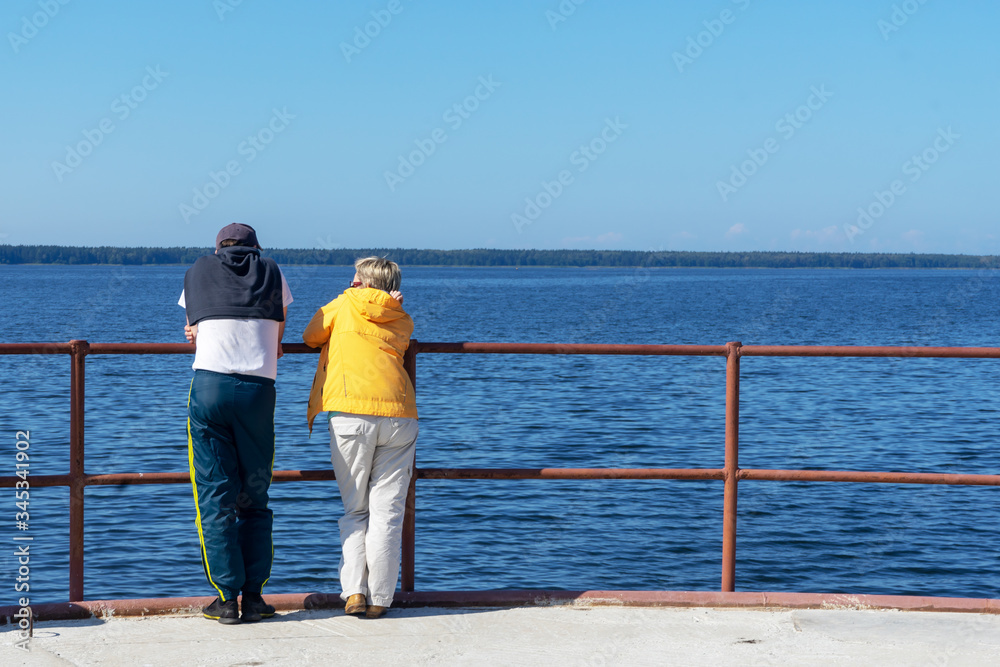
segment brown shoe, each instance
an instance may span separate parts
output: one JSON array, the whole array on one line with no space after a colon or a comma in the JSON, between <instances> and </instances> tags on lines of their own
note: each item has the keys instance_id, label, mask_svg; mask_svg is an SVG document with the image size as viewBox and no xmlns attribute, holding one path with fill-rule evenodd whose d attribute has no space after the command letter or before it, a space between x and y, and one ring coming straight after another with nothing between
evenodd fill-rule
<instances>
[{"instance_id":1,"label":"brown shoe","mask_svg":"<svg viewBox=\"0 0 1000 667\"><path fill-rule=\"evenodd\" d=\"M372 619L376 619L381 617L385 615L387 611L387 607L380 606L376 605L372 605L367 607L366 618Z\"/></svg>"},{"instance_id":2,"label":"brown shoe","mask_svg":"<svg viewBox=\"0 0 1000 667\"><path fill-rule=\"evenodd\" d=\"M345 606L345 614L364 614L368 608L366 604L366 597L362 594L354 594L349 596Z\"/></svg>"}]
</instances>

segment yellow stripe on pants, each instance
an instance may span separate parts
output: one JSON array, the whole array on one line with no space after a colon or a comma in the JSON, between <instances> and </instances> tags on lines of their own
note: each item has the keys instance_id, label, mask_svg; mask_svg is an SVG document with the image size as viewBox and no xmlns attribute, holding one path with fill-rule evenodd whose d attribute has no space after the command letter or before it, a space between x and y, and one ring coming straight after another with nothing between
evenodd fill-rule
<instances>
[{"instance_id":1,"label":"yellow stripe on pants","mask_svg":"<svg viewBox=\"0 0 1000 667\"><path fill-rule=\"evenodd\" d=\"M218 591L220 599L226 603L226 598L223 592L215 583L212 578L204 540L201 515L196 480L196 474L194 463L193 440L191 434L191 425L189 417L187 423L188 440L189 468L196 510L196 522L203 561L208 579L214 588ZM191 392L193 388L193 380L189 389L188 406L190 408L190 402Z\"/></svg>"}]
</instances>

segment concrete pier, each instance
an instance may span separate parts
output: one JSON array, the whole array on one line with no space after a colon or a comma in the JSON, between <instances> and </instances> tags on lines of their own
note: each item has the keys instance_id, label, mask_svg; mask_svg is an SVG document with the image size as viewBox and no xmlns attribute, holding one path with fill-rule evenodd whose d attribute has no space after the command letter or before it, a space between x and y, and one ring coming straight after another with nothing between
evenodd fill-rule
<instances>
[{"instance_id":1,"label":"concrete pier","mask_svg":"<svg viewBox=\"0 0 1000 667\"><path fill-rule=\"evenodd\" d=\"M812 610L743 610L700 608L655 608L568 605L562 606L503 608L426 608L392 609L386 617L376 620L345 616L341 610L286 611L260 623L227 626L196 616L162 616L38 622L27 653L15 648L17 632L4 625L0 649L0 664L7 666L132 665L266 665L353 664L365 667L384 665L886 665L982 666L1000 663L1000 615L952 613L822 609Z\"/></svg>"}]
</instances>

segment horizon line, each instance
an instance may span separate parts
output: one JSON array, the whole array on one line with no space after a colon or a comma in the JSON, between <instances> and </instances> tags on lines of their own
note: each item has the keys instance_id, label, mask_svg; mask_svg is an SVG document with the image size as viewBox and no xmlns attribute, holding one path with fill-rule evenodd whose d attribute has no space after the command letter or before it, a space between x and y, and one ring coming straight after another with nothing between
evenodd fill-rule
<instances>
[{"instance_id":1,"label":"horizon line","mask_svg":"<svg viewBox=\"0 0 1000 667\"><path fill-rule=\"evenodd\" d=\"M981 257L1000 257L1000 254L963 253L900 251L856 251L840 250L814 251L792 250L648 250L593 248L465 248L447 249L437 248L373 246L323 248L309 247L296 248L292 247L262 247L262 251L289 251L330 252L364 250L380 250L442 252L446 253L478 251L497 252L599 252L661 254L671 253L676 254L710 253L715 254L780 254L803 255L897 255L920 256ZM163 250L181 249L186 250L211 250L213 246L165 246L99 245L35 244L16 244L0 243L0 248L51 248L96 249L112 248L133 250L138 249Z\"/></svg>"}]
</instances>

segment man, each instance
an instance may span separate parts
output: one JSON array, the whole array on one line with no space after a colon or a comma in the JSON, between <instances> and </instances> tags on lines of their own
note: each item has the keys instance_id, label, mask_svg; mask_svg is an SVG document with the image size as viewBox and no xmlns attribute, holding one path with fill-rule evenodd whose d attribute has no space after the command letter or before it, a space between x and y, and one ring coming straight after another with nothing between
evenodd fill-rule
<instances>
[{"instance_id":1,"label":"man","mask_svg":"<svg viewBox=\"0 0 1000 667\"><path fill-rule=\"evenodd\" d=\"M188 405L189 460L203 564L208 579L219 595L203 612L205 617L227 624L257 621L275 615L274 607L265 603L260 594L269 577L273 557L272 513L267 504L274 457L274 433L275 381L288 305L293 301L285 279L274 260L263 258L254 228L236 223L224 227L217 236L215 254L199 258L186 274L179 304L187 310L186 337L197 346ZM242 590L242 617L236 600Z\"/></svg>"}]
</instances>

